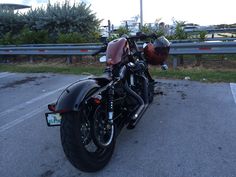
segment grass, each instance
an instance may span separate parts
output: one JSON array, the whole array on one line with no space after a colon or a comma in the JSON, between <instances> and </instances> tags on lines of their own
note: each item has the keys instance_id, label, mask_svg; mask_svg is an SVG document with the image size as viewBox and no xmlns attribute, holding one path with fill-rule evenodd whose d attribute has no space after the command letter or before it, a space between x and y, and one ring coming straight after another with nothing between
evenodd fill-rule
<instances>
[{"instance_id":1,"label":"grass","mask_svg":"<svg viewBox=\"0 0 236 177\"><path fill-rule=\"evenodd\" d=\"M175 70L171 69L167 71L162 71L157 67L151 67L150 69L151 75L155 78L178 79L183 79L187 77L191 80L207 82L236 82L236 70L216 70L200 68L179 68ZM75 65L55 64L41 63L39 64L0 64L0 71L3 72L13 72L36 73L51 73L74 74L79 74L77 75L86 74L100 75L102 74L104 69L104 65Z\"/></svg>"},{"instance_id":2,"label":"grass","mask_svg":"<svg viewBox=\"0 0 236 177\"><path fill-rule=\"evenodd\" d=\"M29 73L53 73L72 74L79 74L77 75L84 74L89 74L98 75L102 73L103 72L103 68L101 67L85 65L81 66L70 65L66 65L58 64L59 65L51 64L47 64L43 63L45 64L0 64L0 71L16 72Z\"/></svg>"},{"instance_id":3,"label":"grass","mask_svg":"<svg viewBox=\"0 0 236 177\"><path fill-rule=\"evenodd\" d=\"M175 70L161 71L156 69L152 69L151 72L155 77L163 78L180 79L184 79L189 77L190 79L191 80L207 82L236 82L236 71L228 70L230 71L222 70L214 70L206 69L200 68L202 69L197 68L193 69L186 69L180 68L182 69Z\"/></svg>"}]
</instances>

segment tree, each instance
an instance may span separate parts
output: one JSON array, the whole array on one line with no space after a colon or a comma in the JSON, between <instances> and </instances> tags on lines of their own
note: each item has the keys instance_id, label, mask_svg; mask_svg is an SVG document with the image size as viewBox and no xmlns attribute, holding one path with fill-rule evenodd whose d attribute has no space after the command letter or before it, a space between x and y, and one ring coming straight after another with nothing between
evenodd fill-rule
<instances>
[{"instance_id":1,"label":"tree","mask_svg":"<svg viewBox=\"0 0 236 177\"><path fill-rule=\"evenodd\" d=\"M207 35L207 31L200 31L199 33L199 37L201 41L204 41L205 40Z\"/></svg>"},{"instance_id":2,"label":"tree","mask_svg":"<svg viewBox=\"0 0 236 177\"><path fill-rule=\"evenodd\" d=\"M118 34L119 37L122 37L120 36L127 34L125 35L129 35L130 34L130 30L125 27L121 26L116 30L115 29L115 33Z\"/></svg>"},{"instance_id":3,"label":"tree","mask_svg":"<svg viewBox=\"0 0 236 177\"><path fill-rule=\"evenodd\" d=\"M49 42L57 42L64 39L69 42L68 40L72 38L72 43L76 41L70 36L76 36L76 39L82 39L76 42L88 42L97 41L99 30L100 20L96 18L95 14L90 10L90 6L82 2L77 4L70 5L68 0L61 4L57 3L52 5L49 2L45 10L43 7L35 9L30 9L27 13L23 14L16 13L12 10L6 10L0 9L0 36L2 43L10 43L14 42L23 43L21 42L29 43L34 43L43 42L43 38L45 43ZM61 38L58 40L60 34ZM5 38L4 35L8 35ZM19 40L14 40L17 38ZM27 37L29 40L27 42Z\"/></svg>"},{"instance_id":4,"label":"tree","mask_svg":"<svg viewBox=\"0 0 236 177\"><path fill-rule=\"evenodd\" d=\"M79 33L86 38L87 37L91 37L89 36L98 30L101 21L97 19L90 9L90 6L88 6L84 3L74 4L72 6L66 1L65 3L61 5L57 3L53 5L49 3L45 11L43 8L40 8L33 10L32 9L27 13L26 18L27 24L30 29L35 30L45 30L47 29L50 35L55 38L60 34L64 34L77 32Z\"/></svg>"},{"instance_id":5,"label":"tree","mask_svg":"<svg viewBox=\"0 0 236 177\"><path fill-rule=\"evenodd\" d=\"M3 38L5 34L9 33L8 34L8 35L15 34L19 32L24 26L25 24L22 15L18 13L14 13L14 11L9 9L4 9L0 8L0 37Z\"/></svg>"},{"instance_id":6,"label":"tree","mask_svg":"<svg viewBox=\"0 0 236 177\"><path fill-rule=\"evenodd\" d=\"M176 26L174 34L173 38L174 36L174 39L187 39L188 37L187 33L185 32L183 27L185 26L185 21L176 21L174 22Z\"/></svg>"}]
</instances>

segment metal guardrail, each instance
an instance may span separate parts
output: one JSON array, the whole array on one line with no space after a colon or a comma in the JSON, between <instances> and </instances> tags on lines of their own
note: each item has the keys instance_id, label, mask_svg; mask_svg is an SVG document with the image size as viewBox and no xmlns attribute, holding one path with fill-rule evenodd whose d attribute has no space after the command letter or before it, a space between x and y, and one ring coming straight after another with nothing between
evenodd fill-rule
<instances>
[{"instance_id":1,"label":"metal guardrail","mask_svg":"<svg viewBox=\"0 0 236 177\"><path fill-rule=\"evenodd\" d=\"M88 46L101 45L101 43L65 43L63 44L28 44L12 45L0 45L0 49L2 47L49 47L58 46L56 47L61 46Z\"/></svg>"},{"instance_id":2,"label":"metal guardrail","mask_svg":"<svg viewBox=\"0 0 236 177\"><path fill-rule=\"evenodd\" d=\"M186 33L198 33L204 31L206 31L208 33L235 33L236 32L236 28L228 28L214 29L204 28L206 29L194 29L186 31Z\"/></svg>"},{"instance_id":3,"label":"metal guardrail","mask_svg":"<svg viewBox=\"0 0 236 177\"><path fill-rule=\"evenodd\" d=\"M194 43L176 43L171 45L170 54L173 55L182 55L187 54L191 55L200 54L236 54L236 42L196 42Z\"/></svg>"},{"instance_id":4,"label":"metal guardrail","mask_svg":"<svg viewBox=\"0 0 236 177\"><path fill-rule=\"evenodd\" d=\"M201 42L183 43L176 43L171 45L170 54L171 55L173 56L173 68L176 68L179 62L178 61L179 56L184 55L194 55L198 56L206 54L236 54L236 42L212 42L208 41L210 42Z\"/></svg>"},{"instance_id":5,"label":"metal guardrail","mask_svg":"<svg viewBox=\"0 0 236 177\"><path fill-rule=\"evenodd\" d=\"M63 45L59 45L51 44L53 45L49 45L21 46L0 46L0 55L66 55L70 56L71 55L90 55L101 47L101 44L91 44L86 46L76 45L69 45L67 44ZM175 43L171 44L170 53L170 55L174 55L195 54L236 54L236 42L192 42L190 43Z\"/></svg>"},{"instance_id":6,"label":"metal guardrail","mask_svg":"<svg viewBox=\"0 0 236 177\"><path fill-rule=\"evenodd\" d=\"M90 55L100 48L102 44L89 44L85 45L77 44L45 44L43 45L35 45L7 46L0 46L0 56L23 55L35 56L36 55L55 55L72 56L76 56L80 55L81 56ZM177 67L177 57L181 55L190 55L213 54L236 54L236 41L230 42L209 42L205 41L207 42L201 42L179 43L173 43L171 44L170 53L173 57L173 67Z\"/></svg>"},{"instance_id":7,"label":"metal guardrail","mask_svg":"<svg viewBox=\"0 0 236 177\"><path fill-rule=\"evenodd\" d=\"M46 46L24 47L20 46L16 47L7 47L9 46L4 47L0 47L0 55L66 55L68 56L73 55L91 55L94 51L98 50L101 46L101 45L80 46L67 46L69 45L61 46L54 45L50 46Z\"/></svg>"},{"instance_id":8,"label":"metal guardrail","mask_svg":"<svg viewBox=\"0 0 236 177\"><path fill-rule=\"evenodd\" d=\"M236 41L236 38L227 37L227 38L220 37L216 37L214 38L208 38L204 39L205 43L207 41L223 41L221 42L226 41ZM197 42L201 42L201 39L197 39L194 38L192 39L175 40L171 40L172 43L184 43Z\"/></svg>"}]
</instances>

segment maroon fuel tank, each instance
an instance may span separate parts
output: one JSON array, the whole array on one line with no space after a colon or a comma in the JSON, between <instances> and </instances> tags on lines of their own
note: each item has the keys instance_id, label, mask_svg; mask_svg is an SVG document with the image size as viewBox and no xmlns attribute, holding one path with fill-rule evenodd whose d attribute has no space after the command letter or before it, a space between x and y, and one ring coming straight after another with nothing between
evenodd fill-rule
<instances>
[{"instance_id":1,"label":"maroon fuel tank","mask_svg":"<svg viewBox=\"0 0 236 177\"><path fill-rule=\"evenodd\" d=\"M128 43L126 38L120 38L116 39L108 43L108 46L106 52L106 56L107 64L109 65L113 65L117 64L122 61L123 56L129 52L129 48Z\"/></svg>"}]
</instances>

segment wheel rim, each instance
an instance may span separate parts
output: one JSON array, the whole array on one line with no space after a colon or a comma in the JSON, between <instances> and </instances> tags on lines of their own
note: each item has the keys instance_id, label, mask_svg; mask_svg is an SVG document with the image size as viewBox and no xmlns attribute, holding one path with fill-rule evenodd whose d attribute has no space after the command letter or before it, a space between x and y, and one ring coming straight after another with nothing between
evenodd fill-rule
<instances>
[{"instance_id":1,"label":"wheel rim","mask_svg":"<svg viewBox=\"0 0 236 177\"><path fill-rule=\"evenodd\" d=\"M84 147L87 152L92 156L103 156L107 147L108 147L108 143L106 142L107 144L103 143L105 144L99 143L99 142L95 135L94 135L96 130L94 130L95 125L95 121L91 121L97 119L94 117L100 117L95 114L92 113L95 113L98 108L94 111L93 112L92 107L90 107L87 105L86 104L87 108L83 109L82 114L80 117L81 119L81 123L80 130L81 140ZM112 130L114 135L114 126L112 126L113 128ZM110 145L112 141L112 138L109 142Z\"/></svg>"},{"instance_id":2,"label":"wheel rim","mask_svg":"<svg viewBox=\"0 0 236 177\"><path fill-rule=\"evenodd\" d=\"M104 148L109 146L111 143L113 139L114 135L114 125L109 123L108 122L107 113L106 108L105 110L102 106L98 106L96 110L93 119L94 117L94 137L97 144L99 146Z\"/></svg>"}]
</instances>

